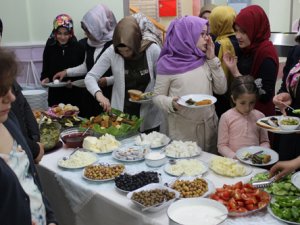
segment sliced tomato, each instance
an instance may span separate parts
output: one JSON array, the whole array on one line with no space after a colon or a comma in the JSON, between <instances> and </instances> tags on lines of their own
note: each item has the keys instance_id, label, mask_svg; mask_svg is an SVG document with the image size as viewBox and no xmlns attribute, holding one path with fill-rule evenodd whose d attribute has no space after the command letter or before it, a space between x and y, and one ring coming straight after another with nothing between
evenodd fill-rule
<instances>
[{"instance_id":1,"label":"sliced tomato","mask_svg":"<svg viewBox=\"0 0 300 225\"><path fill-rule=\"evenodd\" d=\"M257 202L256 198L252 197L253 198L247 198L249 199L245 200L245 204L247 205L251 204L255 205Z\"/></svg>"},{"instance_id":2,"label":"sliced tomato","mask_svg":"<svg viewBox=\"0 0 300 225\"><path fill-rule=\"evenodd\" d=\"M263 201L262 201L258 203L258 208L262 208L266 206L268 203L269 202Z\"/></svg>"},{"instance_id":3,"label":"sliced tomato","mask_svg":"<svg viewBox=\"0 0 300 225\"><path fill-rule=\"evenodd\" d=\"M245 185L244 183L244 188L252 189L256 189L251 185L253 184L247 183Z\"/></svg>"},{"instance_id":4,"label":"sliced tomato","mask_svg":"<svg viewBox=\"0 0 300 225\"><path fill-rule=\"evenodd\" d=\"M237 205L241 207L242 207L246 204L242 201L237 201Z\"/></svg>"},{"instance_id":5,"label":"sliced tomato","mask_svg":"<svg viewBox=\"0 0 300 225\"><path fill-rule=\"evenodd\" d=\"M213 194L209 196L211 197L210 198L218 201L220 199L218 195L217 194Z\"/></svg>"},{"instance_id":6,"label":"sliced tomato","mask_svg":"<svg viewBox=\"0 0 300 225\"><path fill-rule=\"evenodd\" d=\"M242 181L239 182L233 185L233 188L236 189L242 189L243 185Z\"/></svg>"},{"instance_id":7,"label":"sliced tomato","mask_svg":"<svg viewBox=\"0 0 300 225\"><path fill-rule=\"evenodd\" d=\"M244 213L248 211L246 208L242 207L240 207L237 211L240 213Z\"/></svg>"},{"instance_id":8,"label":"sliced tomato","mask_svg":"<svg viewBox=\"0 0 300 225\"><path fill-rule=\"evenodd\" d=\"M233 198L236 200L241 200L242 198L241 199L241 194L238 190L240 189L235 190L235 191L233 195Z\"/></svg>"},{"instance_id":9,"label":"sliced tomato","mask_svg":"<svg viewBox=\"0 0 300 225\"><path fill-rule=\"evenodd\" d=\"M251 211L254 210L254 205L253 204L249 204L245 206L247 210Z\"/></svg>"},{"instance_id":10,"label":"sliced tomato","mask_svg":"<svg viewBox=\"0 0 300 225\"><path fill-rule=\"evenodd\" d=\"M232 198L228 201L228 206L232 209L236 209L237 208L237 204L235 200Z\"/></svg>"},{"instance_id":11,"label":"sliced tomato","mask_svg":"<svg viewBox=\"0 0 300 225\"><path fill-rule=\"evenodd\" d=\"M222 191L224 192L220 193L220 196L223 200L228 201L230 198L231 197L229 191Z\"/></svg>"},{"instance_id":12,"label":"sliced tomato","mask_svg":"<svg viewBox=\"0 0 300 225\"><path fill-rule=\"evenodd\" d=\"M247 199L248 201L249 197L246 193L242 193L241 196L242 199L246 201Z\"/></svg>"}]
</instances>

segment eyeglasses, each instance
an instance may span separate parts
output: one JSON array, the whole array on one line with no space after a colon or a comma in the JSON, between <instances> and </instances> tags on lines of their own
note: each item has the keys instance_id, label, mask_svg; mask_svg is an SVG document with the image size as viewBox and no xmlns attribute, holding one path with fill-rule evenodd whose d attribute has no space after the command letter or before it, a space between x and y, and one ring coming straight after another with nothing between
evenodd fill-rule
<instances>
[{"instance_id":1,"label":"eyeglasses","mask_svg":"<svg viewBox=\"0 0 300 225\"><path fill-rule=\"evenodd\" d=\"M202 38L207 38L209 35L209 33L207 32L203 32L200 34Z\"/></svg>"}]
</instances>

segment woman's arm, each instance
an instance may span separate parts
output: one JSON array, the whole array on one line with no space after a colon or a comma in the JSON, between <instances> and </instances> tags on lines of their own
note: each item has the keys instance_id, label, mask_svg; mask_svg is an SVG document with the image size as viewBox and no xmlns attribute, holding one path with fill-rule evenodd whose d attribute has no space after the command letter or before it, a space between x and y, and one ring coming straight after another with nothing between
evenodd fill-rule
<instances>
[{"instance_id":1,"label":"woman's arm","mask_svg":"<svg viewBox=\"0 0 300 225\"><path fill-rule=\"evenodd\" d=\"M156 79L156 81L154 89L154 95L153 100L154 104L162 110L168 113L175 112L176 110L173 106L173 97L168 96L171 83L171 80L170 76L166 75L158 75Z\"/></svg>"},{"instance_id":2,"label":"woman's arm","mask_svg":"<svg viewBox=\"0 0 300 225\"><path fill-rule=\"evenodd\" d=\"M219 123L218 132L218 143L217 148L218 146L218 152L222 155L229 158L234 158L236 154L235 153L229 146L229 137L230 139L229 131L229 127L228 122L226 116L226 114L223 114L220 119Z\"/></svg>"},{"instance_id":3,"label":"woman's arm","mask_svg":"<svg viewBox=\"0 0 300 225\"><path fill-rule=\"evenodd\" d=\"M212 84L213 92L217 94L224 94L227 90L227 80L225 76L224 72L221 66L221 62L220 62L219 58L215 57L213 58L207 61L207 62L211 71L212 77Z\"/></svg>"},{"instance_id":4,"label":"woman's arm","mask_svg":"<svg viewBox=\"0 0 300 225\"><path fill-rule=\"evenodd\" d=\"M286 161L280 161L273 166L270 170L270 175L271 177L275 175L277 180L291 173L297 169L300 168L300 156L298 156L298 157L292 160Z\"/></svg>"}]
</instances>

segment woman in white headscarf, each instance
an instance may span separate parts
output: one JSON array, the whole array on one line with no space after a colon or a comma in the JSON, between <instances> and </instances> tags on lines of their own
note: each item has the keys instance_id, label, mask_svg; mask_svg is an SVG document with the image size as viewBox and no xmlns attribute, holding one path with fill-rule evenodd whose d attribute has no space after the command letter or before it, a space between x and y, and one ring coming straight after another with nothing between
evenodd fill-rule
<instances>
[{"instance_id":1,"label":"woman in white headscarf","mask_svg":"<svg viewBox=\"0 0 300 225\"><path fill-rule=\"evenodd\" d=\"M99 4L88 11L83 17L81 24L82 29L84 30L87 37L80 41L84 44L86 52L85 60L84 63L76 67L66 69L58 73L54 77L54 79L62 79L66 76L71 77L81 76L85 76L87 73L94 65L105 50L112 44L112 40L113 32L117 23L114 15L112 11L103 4ZM99 105L97 101L85 90L81 96L81 100L79 104L80 111L80 115L84 117L88 117L97 115L101 113L102 109ZM111 98L111 86L113 83L113 77L111 77L111 69L109 68L105 73L102 79L98 82L105 96L109 99Z\"/></svg>"}]
</instances>

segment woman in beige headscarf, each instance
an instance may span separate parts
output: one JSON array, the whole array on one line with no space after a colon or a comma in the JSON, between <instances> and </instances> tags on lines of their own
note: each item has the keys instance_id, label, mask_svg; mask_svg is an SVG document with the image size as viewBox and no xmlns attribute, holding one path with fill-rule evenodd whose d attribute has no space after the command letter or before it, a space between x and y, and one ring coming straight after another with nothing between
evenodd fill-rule
<instances>
[{"instance_id":1,"label":"woman in beige headscarf","mask_svg":"<svg viewBox=\"0 0 300 225\"><path fill-rule=\"evenodd\" d=\"M154 130L158 130L161 120L160 114L157 108L151 103L143 104L139 104L129 101L128 89L136 89L143 92L153 91L156 74L156 62L160 53L160 48L154 35L149 34L156 34L155 30L151 29L151 33L145 25L148 23L143 23L134 16L129 16L122 19L116 26L113 36L113 45L108 48L99 59L92 69L88 73L85 79L85 83L87 88L100 104L105 111L110 111L111 107L115 108L131 115L135 115L144 119L141 128L141 132L147 132ZM111 68L114 80L111 102L103 95L101 90L97 83L103 74L110 66ZM143 20L147 21L144 16Z\"/></svg>"},{"instance_id":2,"label":"woman in beige headscarf","mask_svg":"<svg viewBox=\"0 0 300 225\"><path fill-rule=\"evenodd\" d=\"M226 52L234 56L238 56L240 50L239 47L238 42L235 36L235 33L233 28L233 24L236 17L236 14L233 8L228 6L218 6L213 9L210 15L209 19L210 29L210 33L214 36L215 40L215 55L219 58L226 77L228 86L230 86L233 77L229 70L223 61L223 56ZM215 95L218 99L215 105L217 114L219 118L225 112L231 108L230 103L230 95L228 90L225 94L221 95Z\"/></svg>"}]
</instances>

